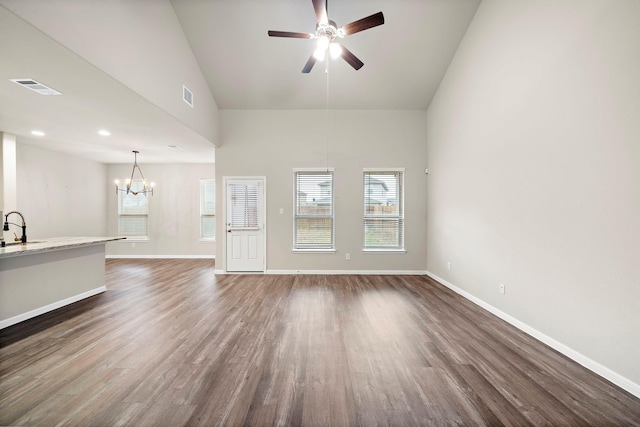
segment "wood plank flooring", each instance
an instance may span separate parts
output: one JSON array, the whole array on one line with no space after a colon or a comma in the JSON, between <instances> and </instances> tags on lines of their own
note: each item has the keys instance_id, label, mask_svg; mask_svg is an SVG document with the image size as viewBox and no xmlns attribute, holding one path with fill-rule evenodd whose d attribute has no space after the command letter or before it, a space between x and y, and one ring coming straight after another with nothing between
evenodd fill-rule
<instances>
[{"instance_id":1,"label":"wood plank flooring","mask_svg":"<svg viewBox=\"0 0 640 427\"><path fill-rule=\"evenodd\" d=\"M54 426L59 425L96 426L212 426L216 425L429 426L465 425L474 426L584 426L640 425L639 400L424 276L296 276L246 275L213 276L213 260L107 260L106 293L0 331L0 425Z\"/></svg>"}]
</instances>

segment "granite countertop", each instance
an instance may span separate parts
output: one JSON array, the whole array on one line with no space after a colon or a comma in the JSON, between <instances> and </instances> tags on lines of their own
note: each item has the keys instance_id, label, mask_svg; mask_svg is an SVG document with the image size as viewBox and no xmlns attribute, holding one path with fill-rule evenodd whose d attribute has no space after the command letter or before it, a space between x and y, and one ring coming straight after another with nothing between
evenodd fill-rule
<instances>
[{"instance_id":1,"label":"granite countertop","mask_svg":"<svg viewBox=\"0 0 640 427\"><path fill-rule=\"evenodd\" d=\"M24 244L9 242L6 247L0 247L0 259L25 255L29 255L46 252L80 247L106 243L106 242L125 239L125 237L54 237L56 238L35 239Z\"/></svg>"}]
</instances>

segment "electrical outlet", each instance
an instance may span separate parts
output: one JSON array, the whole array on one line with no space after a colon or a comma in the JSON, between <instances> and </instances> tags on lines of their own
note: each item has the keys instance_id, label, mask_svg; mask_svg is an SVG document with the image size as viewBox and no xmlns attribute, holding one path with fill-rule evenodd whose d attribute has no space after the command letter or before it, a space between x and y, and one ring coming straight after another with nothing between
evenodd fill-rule
<instances>
[{"instance_id":1,"label":"electrical outlet","mask_svg":"<svg viewBox=\"0 0 640 427\"><path fill-rule=\"evenodd\" d=\"M350 260L351 259L350 254L351 253L346 253L345 258L346 260Z\"/></svg>"},{"instance_id":2,"label":"electrical outlet","mask_svg":"<svg viewBox=\"0 0 640 427\"><path fill-rule=\"evenodd\" d=\"M132 248L135 248L136 246L135 242L132 242Z\"/></svg>"},{"instance_id":3,"label":"electrical outlet","mask_svg":"<svg viewBox=\"0 0 640 427\"><path fill-rule=\"evenodd\" d=\"M447 265L447 270L451 270L451 262L448 262Z\"/></svg>"},{"instance_id":4,"label":"electrical outlet","mask_svg":"<svg viewBox=\"0 0 640 427\"><path fill-rule=\"evenodd\" d=\"M500 283L499 286L499 291L501 294L505 294L505 285L502 283Z\"/></svg>"}]
</instances>

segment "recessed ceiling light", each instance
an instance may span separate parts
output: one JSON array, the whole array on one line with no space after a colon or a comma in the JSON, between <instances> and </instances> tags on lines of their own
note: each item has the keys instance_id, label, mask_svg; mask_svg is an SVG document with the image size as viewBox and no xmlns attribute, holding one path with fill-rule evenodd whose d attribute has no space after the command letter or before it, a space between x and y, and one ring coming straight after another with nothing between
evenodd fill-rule
<instances>
[{"instance_id":1,"label":"recessed ceiling light","mask_svg":"<svg viewBox=\"0 0 640 427\"><path fill-rule=\"evenodd\" d=\"M184 149L182 147L175 145L168 145L168 149L174 151L183 151Z\"/></svg>"},{"instance_id":2,"label":"recessed ceiling light","mask_svg":"<svg viewBox=\"0 0 640 427\"><path fill-rule=\"evenodd\" d=\"M43 132L38 130L35 130L31 131L31 134L37 136L43 136L46 134Z\"/></svg>"},{"instance_id":3,"label":"recessed ceiling light","mask_svg":"<svg viewBox=\"0 0 640 427\"><path fill-rule=\"evenodd\" d=\"M98 135L99 134L102 136L109 136L112 134L109 131L102 129L98 131Z\"/></svg>"}]
</instances>

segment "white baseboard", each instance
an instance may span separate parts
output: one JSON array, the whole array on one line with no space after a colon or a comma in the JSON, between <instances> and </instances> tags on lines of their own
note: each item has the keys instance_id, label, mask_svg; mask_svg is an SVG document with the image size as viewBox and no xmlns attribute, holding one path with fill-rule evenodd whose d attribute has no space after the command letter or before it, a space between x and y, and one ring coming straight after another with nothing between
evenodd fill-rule
<instances>
[{"instance_id":1,"label":"white baseboard","mask_svg":"<svg viewBox=\"0 0 640 427\"><path fill-rule=\"evenodd\" d=\"M280 275L425 275L428 273L423 270L267 270L264 272L227 272L224 270L215 270L215 275L234 274L257 274Z\"/></svg>"},{"instance_id":2,"label":"white baseboard","mask_svg":"<svg viewBox=\"0 0 640 427\"><path fill-rule=\"evenodd\" d=\"M106 255L105 258L110 259L215 259L215 255Z\"/></svg>"},{"instance_id":3,"label":"white baseboard","mask_svg":"<svg viewBox=\"0 0 640 427\"><path fill-rule=\"evenodd\" d=\"M107 290L106 286L102 286L79 294L47 305L22 314L0 321L0 329L2 329L40 315L79 301L106 291Z\"/></svg>"},{"instance_id":4,"label":"white baseboard","mask_svg":"<svg viewBox=\"0 0 640 427\"><path fill-rule=\"evenodd\" d=\"M595 373L622 388L635 396L640 398L640 385L604 366L558 341L528 325L467 292L432 273L427 270L426 274L433 279L460 295L524 332L547 345Z\"/></svg>"},{"instance_id":5,"label":"white baseboard","mask_svg":"<svg viewBox=\"0 0 640 427\"><path fill-rule=\"evenodd\" d=\"M423 270L267 270L264 274L279 275L425 275L428 273Z\"/></svg>"}]
</instances>

